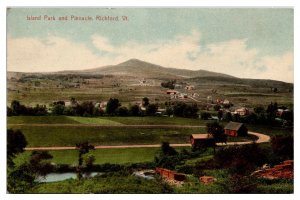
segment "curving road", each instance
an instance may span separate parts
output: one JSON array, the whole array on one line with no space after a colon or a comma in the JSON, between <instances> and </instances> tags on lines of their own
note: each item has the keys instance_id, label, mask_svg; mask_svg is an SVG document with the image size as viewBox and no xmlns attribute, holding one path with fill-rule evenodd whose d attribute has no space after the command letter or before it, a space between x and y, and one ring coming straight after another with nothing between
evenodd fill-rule
<instances>
[{"instance_id":1,"label":"curving road","mask_svg":"<svg viewBox=\"0 0 300 200\"><path fill-rule=\"evenodd\" d=\"M112 149L131 148L154 148L159 147L162 145L160 144L151 144L147 145L107 145L95 146L95 149ZM63 146L65 147L28 147L24 149L27 150L72 150L76 149L76 147L68 146L70 147ZM258 139L254 142L259 143L266 143L270 141L270 136L266 135L261 133L253 132L248 131L248 134L254 135L258 137ZM217 143L217 146L234 145L241 145L250 144L253 142L251 141L246 141L244 142L227 142L227 144L221 143ZM184 143L182 144L170 144L170 146L175 147L188 147L192 145L188 143Z\"/></svg>"}]
</instances>

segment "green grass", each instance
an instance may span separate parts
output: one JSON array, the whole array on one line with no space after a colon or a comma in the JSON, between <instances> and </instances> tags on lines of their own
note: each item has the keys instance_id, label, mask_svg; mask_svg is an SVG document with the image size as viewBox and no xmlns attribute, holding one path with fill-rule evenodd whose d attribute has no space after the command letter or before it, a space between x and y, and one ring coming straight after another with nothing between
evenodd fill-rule
<instances>
[{"instance_id":1,"label":"green grass","mask_svg":"<svg viewBox=\"0 0 300 200\"><path fill-rule=\"evenodd\" d=\"M199 194L220 194L227 193L227 192L221 184L225 181L228 176L228 174L227 170L220 170L214 169L216 170L206 170L204 171L205 175L215 177L217 180L211 184L205 185L201 183L200 184L199 177L195 177L191 175L189 175L187 181L182 185L184 186L180 187L174 188L176 193Z\"/></svg>"},{"instance_id":2,"label":"green grass","mask_svg":"<svg viewBox=\"0 0 300 200\"><path fill-rule=\"evenodd\" d=\"M137 163L146 162L150 162L154 160L155 153L160 149L158 148L125 148L123 149L98 149L90 151L89 155L90 154L94 155L96 159L95 164L102 164L107 163L116 164ZM49 161L58 164L64 164L77 165L78 159L78 150L59 150L57 151L48 151L54 157ZM32 151L25 151L17 156L14 161L17 166L29 160L30 155Z\"/></svg>"},{"instance_id":3,"label":"green grass","mask_svg":"<svg viewBox=\"0 0 300 200\"><path fill-rule=\"evenodd\" d=\"M80 142L87 141L94 145L116 145L139 144L158 144L164 141L171 143L189 143L189 136L194 133L204 132L206 128L182 128L178 129L166 128L137 128L99 127L58 127L60 126L48 127L18 126L14 125L8 127L15 129L20 129L25 136L28 143L27 147L52 146L75 146L75 144Z\"/></svg>"},{"instance_id":4,"label":"green grass","mask_svg":"<svg viewBox=\"0 0 300 200\"><path fill-rule=\"evenodd\" d=\"M15 116L7 118L7 123L10 124L44 124L42 123L49 124L87 124L110 125L119 125L123 124L132 125L155 125L159 124L170 125L206 125L207 121L196 119L176 117L171 118L169 117L88 117L66 116Z\"/></svg>"},{"instance_id":5,"label":"green grass","mask_svg":"<svg viewBox=\"0 0 300 200\"><path fill-rule=\"evenodd\" d=\"M289 180L275 180L274 183L265 182L261 181L257 186L258 193L262 193L277 194L289 194L294 193L294 186L293 181Z\"/></svg>"},{"instance_id":6,"label":"green grass","mask_svg":"<svg viewBox=\"0 0 300 200\"><path fill-rule=\"evenodd\" d=\"M89 194L94 193L127 193L131 194L148 193L146 194L152 193L156 194L161 193L171 193L173 192L172 188L164 183L159 179L147 180L135 177L135 176L126 174L118 173L109 173L111 174L97 176L93 178L81 180L73 180L71 179L59 182L47 183L41 183L36 186L29 191L29 193L76 193L76 194L81 193Z\"/></svg>"},{"instance_id":7,"label":"green grass","mask_svg":"<svg viewBox=\"0 0 300 200\"><path fill-rule=\"evenodd\" d=\"M81 123L67 116L10 116L12 117L7 117L7 123L10 124L77 124Z\"/></svg>"},{"instance_id":8,"label":"green grass","mask_svg":"<svg viewBox=\"0 0 300 200\"><path fill-rule=\"evenodd\" d=\"M122 123L117 122L112 119L108 119L97 117L98 118L86 117L68 116L68 118L73 120L81 124L91 124L108 125L122 125Z\"/></svg>"},{"instance_id":9,"label":"green grass","mask_svg":"<svg viewBox=\"0 0 300 200\"><path fill-rule=\"evenodd\" d=\"M292 135L293 137L294 132L293 130L280 128L276 127L268 126L258 125L254 125L246 124L246 126L248 129L250 131L262 133L270 136L283 135Z\"/></svg>"}]
</instances>

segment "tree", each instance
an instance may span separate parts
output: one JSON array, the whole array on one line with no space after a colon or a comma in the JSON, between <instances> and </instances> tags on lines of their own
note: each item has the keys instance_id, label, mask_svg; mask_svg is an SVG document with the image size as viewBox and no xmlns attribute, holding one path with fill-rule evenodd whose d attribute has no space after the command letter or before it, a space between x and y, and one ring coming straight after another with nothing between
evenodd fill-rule
<instances>
[{"instance_id":1,"label":"tree","mask_svg":"<svg viewBox=\"0 0 300 200\"><path fill-rule=\"evenodd\" d=\"M142 105L143 107L147 107L149 104L149 98L145 97L142 99Z\"/></svg>"},{"instance_id":2,"label":"tree","mask_svg":"<svg viewBox=\"0 0 300 200\"><path fill-rule=\"evenodd\" d=\"M95 147L87 142L82 142L84 143L80 143L76 144L76 149L78 149L78 168L77 166L78 178L80 179L82 178L81 167L82 169L83 159L83 155L87 153L91 150L94 150L95 148Z\"/></svg>"},{"instance_id":3,"label":"tree","mask_svg":"<svg viewBox=\"0 0 300 200\"><path fill-rule=\"evenodd\" d=\"M266 112L268 113L272 113L276 112L278 108L278 104L275 102L273 105L272 101L268 106Z\"/></svg>"},{"instance_id":4,"label":"tree","mask_svg":"<svg viewBox=\"0 0 300 200\"><path fill-rule=\"evenodd\" d=\"M129 110L129 114L133 116L138 116L142 113L140 113L140 109L138 105L132 105L134 106L130 106Z\"/></svg>"},{"instance_id":5,"label":"tree","mask_svg":"<svg viewBox=\"0 0 300 200\"><path fill-rule=\"evenodd\" d=\"M61 104L56 104L55 106L54 104L51 110L53 115L63 115L64 114L65 106Z\"/></svg>"},{"instance_id":6,"label":"tree","mask_svg":"<svg viewBox=\"0 0 300 200\"><path fill-rule=\"evenodd\" d=\"M277 155L280 156L284 157L288 159L293 159L294 145L294 141L292 136L275 136L271 138L271 143L273 152Z\"/></svg>"},{"instance_id":7,"label":"tree","mask_svg":"<svg viewBox=\"0 0 300 200\"><path fill-rule=\"evenodd\" d=\"M146 115L155 115L155 113L156 113L158 108L156 104L149 104L146 108Z\"/></svg>"},{"instance_id":8,"label":"tree","mask_svg":"<svg viewBox=\"0 0 300 200\"><path fill-rule=\"evenodd\" d=\"M162 142L161 147L158 153L159 154L155 156L155 162L157 166L170 169L174 169L176 165L180 162L180 157L179 159L178 153L174 148L170 146L168 142Z\"/></svg>"},{"instance_id":9,"label":"tree","mask_svg":"<svg viewBox=\"0 0 300 200\"><path fill-rule=\"evenodd\" d=\"M84 162L88 170L91 170L93 165L95 161L96 160L94 155L89 154L84 157Z\"/></svg>"},{"instance_id":10,"label":"tree","mask_svg":"<svg viewBox=\"0 0 300 200\"><path fill-rule=\"evenodd\" d=\"M27 111L26 107L25 106L20 104L20 102L16 100L13 100L11 103L11 108L13 115L26 115Z\"/></svg>"},{"instance_id":11,"label":"tree","mask_svg":"<svg viewBox=\"0 0 300 200\"><path fill-rule=\"evenodd\" d=\"M170 116L174 114L173 108L170 106L169 105L166 109L166 113L169 117Z\"/></svg>"},{"instance_id":12,"label":"tree","mask_svg":"<svg viewBox=\"0 0 300 200\"><path fill-rule=\"evenodd\" d=\"M186 104L183 110L183 114L182 112L183 117L195 117L193 118L197 117L197 113L199 109L198 108L197 104L189 105Z\"/></svg>"},{"instance_id":13,"label":"tree","mask_svg":"<svg viewBox=\"0 0 300 200\"><path fill-rule=\"evenodd\" d=\"M219 111L221 107L221 106L217 104L213 106L213 107L215 111Z\"/></svg>"},{"instance_id":14,"label":"tree","mask_svg":"<svg viewBox=\"0 0 300 200\"><path fill-rule=\"evenodd\" d=\"M185 103L181 102L177 102L173 107L174 115L177 116L183 116L183 111L186 105Z\"/></svg>"},{"instance_id":15,"label":"tree","mask_svg":"<svg viewBox=\"0 0 300 200\"><path fill-rule=\"evenodd\" d=\"M224 133L224 127L217 122L213 122L211 123L207 123L207 130L208 134L210 134L214 139L215 143L220 142L226 143L227 141L227 137ZM214 153L215 151L215 145L214 147Z\"/></svg>"},{"instance_id":16,"label":"tree","mask_svg":"<svg viewBox=\"0 0 300 200\"><path fill-rule=\"evenodd\" d=\"M85 101L81 103L81 106L83 113L82 115L85 116L92 116L94 112L95 107L92 101Z\"/></svg>"},{"instance_id":17,"label":"tree","mask_svg":"<svg viewBox=\"0 0 300 200\"><path fill-rule=\"evenodd\" d=\"M206 120L211 117L211 114L207 112L201 112L200 117L201 115L201 119Z\"/></svg>"},{"instance_id":18,"label":"tree","mask_svg":"<svg viewBox=\"0 0 300 200\"><path fill-rule=\"evenodd\" d=\"M112 98L110 98L107 104L106 111L106 113L111 115L114 114L118 107L121 106L121 105L118 99Z\"/></svg>"},{"instance_id":19,"label":"tree","mask_svg":"<svg viewBox=\"0 0 300 200\"><path fill-rule=\"evenodd\" d=\"M178 153L173 147L172 148L168 142L162 142L161 147L161 151L162 155L166 156L170 156L177 155Z\"/></svg>"},{"instance_id":20,"label":"tree","mask_svg":"<svg viewBox=\"0 0 300 200\"><path fill-rule=\"evenodd\" d=\"M223 112L224 111L220 110L218 112L218 119L221 120L222 120L223 116Z\"/></svg>"},{"instance_id":21,"label":"tree","mask_svg":"<svg viewBox=\"0 0 300 200\"><path fill-rule=\"evenodd\" d=\"M123 106L124 107L119 107L116 111L117 115L120 116L128 116L129 112L127 108Z\"/></svg>"},{"instance_id":22,"label":"tree","mask_svg":"<svg viewBox=\"0 0 300 200\"><path fill-rule=\"evenodd\" d=\"M27 143L26 139L22 132L19 130L8 129L7 132L7 163L9 167L13 167L14 166L13 159L16 155L16 154L21 153L23 152L25 147L26 147Z\"/></svg>"},{"instance_id":23,"label":"tree","mask_svg":"<svg viewBox=\"0 0 300 200\"><path fill-rule=\"evenodd\" d=\"M226 112L225 116L225 120L228 121L232 121L232 116L231 112Z\"/></svg>"},{"instance_id":24,"label":"tree","mask_svg":"<svg viewBox=\"0 0 300 200\"><path fill-rule=\"evenodd\" d=\"M73 97L71 97L70 101L72 106L75 106L77 103L76 99Z\"/></svg>"},{"instance_id":25,"label":"tree","mask_svg":"<svg viewBox=\"0 0 300 200\"><path fill-rule=\"evenodd\" d=\"M31 173L36 175L39 176L44 176L46 175L53 170L53 166L48 162L44 162L53 158L53 156L47 151L32 151L30 159L29 164L30 162L29 166L31 170Z\"/></svg>"},{"instance_id":26,"label":"tree","mask_svg":"<svg viewBox=\"0 0 300 200\"><path fill-rule=\"evenodd\" d=\"M254 111L256 114L260 114L265 112L265 110L263 106L258 106L254 108Z\"/></svg>"}]
</instances>

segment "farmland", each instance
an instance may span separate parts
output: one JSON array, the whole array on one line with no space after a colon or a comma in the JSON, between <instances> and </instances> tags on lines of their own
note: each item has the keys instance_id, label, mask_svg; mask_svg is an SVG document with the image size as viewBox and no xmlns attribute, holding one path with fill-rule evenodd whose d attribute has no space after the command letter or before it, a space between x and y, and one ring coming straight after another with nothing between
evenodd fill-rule
<instances>
[{"instance_id":1,"label":"farmland","mask_svg":"<svg viewBox=\"0 0 300 200\"><path fill-rule=\"evenodd\" d=\"M94 155L96 159L95 164L105 164L103 163L120 164L136 163L145 162L153 162L155 153L158 151L158 148L129 148L125 149L97 149L90 152L90 154ZM78 152L74 150L65 150L61 151L48 151L54 158L50 161L57 164L65 164L76 165L78 161L77 162L78 156ZM19 165L30 158L31 151L26 151L16 158L15 163Z\"/></svg>"},{"instance_id":2,"label":"farmland","mask_svg":"<svg viewBox=\"0 0 300 200\"><path fill-rule=\"evenodd\" d=\"M171 143L188 143L190 134L194 133L203 132L205 131L205 128L193 128L185 129L187 128L177 129L167 128L163 129L159 128L141 128L143 129L132 128L102 127L61 127L59 126L50 128L46 126L39 127L25 126L20 127L16 126L13 126L14 129L20 129L28 140L28 147L47 146L73 146L78 143L84 141L90 141L94 145L113 145L136 144L158 144L162 141L168 141Z\"/></svg>"},{"instance_id":3,"label":"farmland","mask_svg":"<svg viewBox=\"0 0 300 200\"><path fill-rule=\"evenodd\" d=\"M10 107L13 100L17 100L23 105L27 106L46 105L47 109L43 116L25 116L14 113L7 117L7 127L16 130L21 130L27 141L27 147L73 147L77 144L88 141L93 146L142 145L159 145L165 142L172 144L190 144L190 134L207 133L206 123L216 121L224 127L230 120L226 119L218 120L218 111L215 107L219 101L227 99L231 103L227 109L233 114L236 108L246 107L253 113L258 106L263 107L263 116L270 116L267 110L271 102L275 102L280 106L293 110L293 84L269 80L241 79L226 75L201 70L196 72L185 71L167 70L160 67L151 65L156 71L151 70L150 64L135 60L131 61L106 69L113 74L101 74L103 70L97 71L71 72L36 74L18 73L8 73L8 91L7 106ZM92 163L97 172L105 167L106 172L96 177L82 180L67 180L55 183L37 183L24 192L31 193L205 193L232 193L241 180L230 181L230 177L234 177L241 160L249 165L242 165L241 168L246 170L245 174L249 174L258 167L266 163L278 164L284 158L273 154L271 143L264 143L253 147L254 154L253 159L247 156L252 152L250 144L238 158L227 155L228 159L233 159L229 166L223 166L223 162L218 163L218 152L226 151L226 147L216 147L216 155L212 148L203 149L199 151L194 151L189 147L175 147L172 155L162 155L163 147L113 148L97 149L89 151L85 156L93 155L95 159ZM75 99L79 109L83 102L90 102L95 111L96 105L107 102L111 97L119 100L119 107L124 106L129 110L132 105L137 105L140 112L137 116L129 112L123 117L118 112L109 113L104 110L98 116L92 112L79 114L53 113L54 103L61 102L68 104L65 108L74 109L70 105L71 99ZM141 168L153 168L160 165L186 174L186 180L182 187L175 187L166 183L156 175L155 179L151 181L142 180L132 176L132 172ZM274 121L266 119L267 125L258 120L262 113L255 113L258 123L254 123L246 118L242 119L249 131L259 132L271 136L293 136L293 127L273 126ZM62 165L67 165L70 172L76 171L82 167L87 169L87 164L79 166L79 150L50 150L49 153L54 157L47 161L58 169ZM254 180L255 189L250 192L263 193L291 193L293 184L290 180L269 181ZM167 114L166 110L177 103L197 107L195 115L191 116L179 117L185 115ZM172 77L180 87L176 91L187 95L187 98L175 98L165 92L169 89L161 86L162 82L169 81ZM16 168L31 163L34 158L33 151L28 150L17 155L14 159ZM141 109L142 102L144 97L148 98L150 103L165 111L151 116ZM256 141L257 137L252 135L240 137L228 137L228 142ZM199 182L199 175L206 175L215 177L217 181L207 186ZM214 116L207 120L199 118L204 112ZM264 162L262 164L255 154L261 154ZM193 90L185 89L188 85L196 86ZM140 72L139 66L143 66L147 73ZM110 165L116 165L120 168L110 169ZM192 112L187 109L187 114Z\"/></svg>"}]
</instances>

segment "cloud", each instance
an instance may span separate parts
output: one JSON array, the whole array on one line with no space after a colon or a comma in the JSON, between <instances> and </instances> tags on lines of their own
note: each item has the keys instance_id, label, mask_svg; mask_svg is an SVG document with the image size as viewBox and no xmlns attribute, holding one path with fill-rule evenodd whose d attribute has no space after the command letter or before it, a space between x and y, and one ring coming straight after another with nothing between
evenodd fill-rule
<instances>
[{"instance_id":1,"label":"cloud","mask_svg":"<svg viewBox=\"0 0 300 200\"><path fill-rule=\"evenodd\" d=\"M91 36L91 43L100 53L96 54L85 44L73 42L64 38L54 37L49 37L44 41L34 38L22 38L18 39L8 38L8 69L16 71L48 71L85 69L123 62L131 58L135 58L168 67L173 67L187 69L197 70L201 69L224 73L243 78L252 78L275 79L289 82L293 82L293 52L287 52L282 55L276 56L262 56L258 48L249 48L247 44L247 39L236 39L203 45L201 45L201 33L194 29L190 34L178 35L172 38L151 43L139 43L135 41L129 41L125 43L116 45L108 38L101 35L97 34Z\"/></svg>"},{"instance_id":2,"label":"cloud","mask_svg":"<svg viewBox=\"0 0 300 200\"><path fill-rule=\"evenodd\" d=\"M75 43L68 40L64 38L56 37L49 37L44 40L33 38L8 38L7 43L7 60L8 70L13 71L33 72L37 72L41 71L44 72L66 70L76 70L95 67L102 66L107 59L99 57L95 55L84 45L79 43Z\"/></svg>"}]
</instances>

